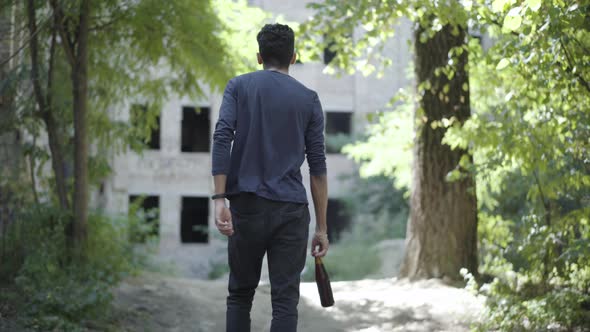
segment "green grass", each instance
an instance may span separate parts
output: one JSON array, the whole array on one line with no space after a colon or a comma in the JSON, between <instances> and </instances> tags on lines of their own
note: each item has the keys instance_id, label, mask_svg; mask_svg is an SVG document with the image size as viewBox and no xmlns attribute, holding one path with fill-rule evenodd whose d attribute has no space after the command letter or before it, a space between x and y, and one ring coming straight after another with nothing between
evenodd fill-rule
<instances>
[{"instance_id":1,"label":"green grass","mask_svg":"<svg viewBox=\"0 0 590 332\"><path fill-rule=\"evenodd\" d=\"M323 259L324 264L328 272L331 281L338 281L359 280L376 273L381 268L381 262L377 251L372 244L360 242L349 242L344 239L339 243L332 244L327 255ZM303 281L315 281L315 261L312 257L308 257L306 264L306 270L302 277Z\"/></svg>"},{"instance_id":2,"label":"green grass","mask_svg":"<svg viewBox=\"0 0 590 332\"><path fill-rule=\"evenodd\" d=\"M229 267L226 261L222 261L224 262L212 262L210 263L211 269L208 274L208 279L213 280L218 279L225 275L225 274L229 273Z\"/></svg>"}]
</instances>

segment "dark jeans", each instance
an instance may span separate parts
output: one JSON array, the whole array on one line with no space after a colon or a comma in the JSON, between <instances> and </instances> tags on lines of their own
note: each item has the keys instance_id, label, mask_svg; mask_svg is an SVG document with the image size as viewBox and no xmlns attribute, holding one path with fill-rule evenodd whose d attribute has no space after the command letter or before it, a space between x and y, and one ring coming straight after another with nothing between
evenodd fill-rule
<instances>
[{"instance_id":1,"label":"dark jeans","mask_svg":"<svg viewBox=\"0 0 590 332\"><path fill-rule=\"evenodd\" d=\"M300 275L305 264L310 217L307 204L271 201L252 194L243 193L230 200L234 229L234 233L228 240L228 258L230 270L227 304L226 327L228 332L241 331L250 332L250 312L255 291L259 282L264 253L267 257L271 287L272 313L271 332L288 332L297 330Z\"/></svg>"}]
</instances>

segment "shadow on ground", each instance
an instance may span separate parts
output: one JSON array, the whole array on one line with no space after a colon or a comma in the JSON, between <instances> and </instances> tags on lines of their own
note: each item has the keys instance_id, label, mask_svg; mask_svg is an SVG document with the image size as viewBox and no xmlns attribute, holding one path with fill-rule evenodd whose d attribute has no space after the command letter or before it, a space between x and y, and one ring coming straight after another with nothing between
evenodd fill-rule
<instances>
[{"instance_id":1,"label":"shadow on ground","mask_svg":"<svg viewBox=\"0 0 590 332\"><path fill-rule=\"evenodd\" d=\"M482 307L482 301L463 290L446 286L435 280L411 283L394 279L383 279L333 283L336 305L331 308L321 308L314 283L302 283L301 288L301 300L299 308L299 332L361 331L365 332L388 331L468 331L470 323L477 319ZM152 273L126 280L115 292L115 306L117 323L126 331L225 331L225 298L227 294L226 281L208 281L163 277ZM270 300L270 286L262 283L257 290L252 311L252 331L268 331L270 326L271 309Z\"/></svg>"}]
</instances>

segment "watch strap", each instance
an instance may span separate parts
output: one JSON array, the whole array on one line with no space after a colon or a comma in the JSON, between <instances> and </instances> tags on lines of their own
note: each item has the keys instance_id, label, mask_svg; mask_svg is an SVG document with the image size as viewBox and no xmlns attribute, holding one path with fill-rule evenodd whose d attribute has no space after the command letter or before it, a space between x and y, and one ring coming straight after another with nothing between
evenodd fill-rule
<instances>
[{"instance_id":1,"label":"watch strap","mask_svg":"<svg viewBox=\"0 0 590 332\"><path fill-rule=\"evenodd\" d=\"M211 199L214 200L221 198L225 198L228 196L224 193L220 193L222 194L216 194L211 196Z\"/></svg>"}]
</instances>

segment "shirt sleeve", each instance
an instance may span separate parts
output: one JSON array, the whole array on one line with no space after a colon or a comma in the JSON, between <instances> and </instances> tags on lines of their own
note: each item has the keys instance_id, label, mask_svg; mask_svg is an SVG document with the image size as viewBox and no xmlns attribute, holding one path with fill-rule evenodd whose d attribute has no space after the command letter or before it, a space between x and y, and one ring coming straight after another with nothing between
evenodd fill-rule
<instances>
[{"instance_id":1,"label":"shirt sleeve","mask_svg":"<svg viewBox=\"0 0 590 332\"><path fill-rule=\"evenodd\" d=\"M235 83L233 79L228 82L224 92L219 114L219 118L216 125L213 137L212 158L212 175L228 174L230 169L231 151L231 145L235 137L236 118L237 106L237 97L235 89Z\"/></svg>"},{"instance_id":2,"label":"shirt sleeve","mask_svg":"<svg viewBox=\"0 0 590 332\"><path fill-rule=\"evenodd\" d=\"M324 116L321 104L317 93L314 93L312 105L312 112L309 123L308 123L305 134L305 146L307 161L308 162L310 175L323 175L327 173L325 152L324 139Z\"/></svg>"}]
</instances>

